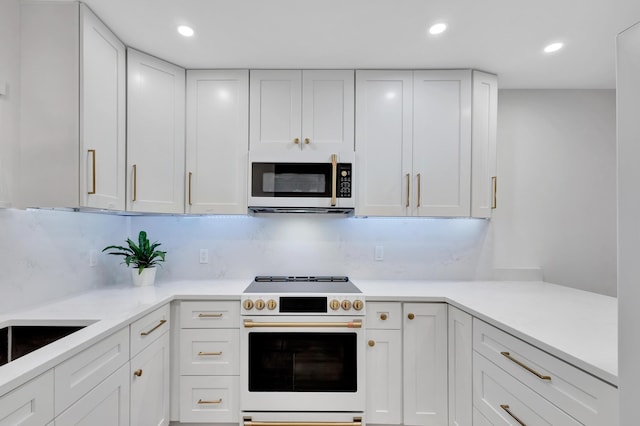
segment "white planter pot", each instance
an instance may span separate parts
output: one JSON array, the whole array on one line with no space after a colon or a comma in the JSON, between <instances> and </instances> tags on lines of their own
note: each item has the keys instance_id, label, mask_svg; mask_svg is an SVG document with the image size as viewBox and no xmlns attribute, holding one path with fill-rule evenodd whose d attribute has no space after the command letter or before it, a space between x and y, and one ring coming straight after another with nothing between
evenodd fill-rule
<instances>
[{"instance_id":1,"label":"white planter pot","mask_svg":"<svg viewBox=\"0 0 640 426\"><path fill-rule=\"evenodd\" d=\"M139 275L139 271L136 267L131 269L132 274L132 278L134 286L138 287L143 286L150 286L154 285L156 273L156 268L154 267L152 268L145 268Z\"/></svg>"}]
</instances>

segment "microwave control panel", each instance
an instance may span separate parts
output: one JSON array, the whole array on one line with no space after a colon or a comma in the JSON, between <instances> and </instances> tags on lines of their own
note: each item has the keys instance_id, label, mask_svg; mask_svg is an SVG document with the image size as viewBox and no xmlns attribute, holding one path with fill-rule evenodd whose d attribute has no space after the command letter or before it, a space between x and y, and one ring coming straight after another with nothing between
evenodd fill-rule
<instances>
[{"instance_id":1,"label":"microwave control panel","mask_svg":"<svg viewBox=\"0 0 640 426\"><path fill-rule=\"evenodd\" d=\"M338 163L337 166L337 198L351 198L352 188L352 165L349 163Z\"/></svg>"}]
</instances>

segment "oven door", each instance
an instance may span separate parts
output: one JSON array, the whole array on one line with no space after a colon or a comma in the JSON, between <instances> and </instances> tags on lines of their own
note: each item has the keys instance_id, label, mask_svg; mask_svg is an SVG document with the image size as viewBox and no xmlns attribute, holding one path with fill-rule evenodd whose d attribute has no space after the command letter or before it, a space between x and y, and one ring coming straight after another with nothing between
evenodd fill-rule
<instances>
[{"instance_id":1,"label":"oven door","mask_svg":"<svg viewBox=\"0 0 640 426\"><path fill-rule=\"evenodd\" d=\"M241 411L280 411L305 412L322 411L345 412L363 412L365 407L364 386L364 333L361 320L350 317L311 317L307 316L267 317L244 317L241 344Z\"/></svg>"}]
</instances>

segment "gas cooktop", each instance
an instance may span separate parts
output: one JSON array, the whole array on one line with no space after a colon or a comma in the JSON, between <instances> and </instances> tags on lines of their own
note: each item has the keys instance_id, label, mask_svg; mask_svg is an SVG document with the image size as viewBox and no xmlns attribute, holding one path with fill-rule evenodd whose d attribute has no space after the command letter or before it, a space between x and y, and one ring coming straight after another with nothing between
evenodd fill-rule
<instances>
[{"instance_id":1,"label":"gas cooktop","mask_svg":"<svg viewBox=\"0 0 640 426\"><path fill-rule=\"evenodd\" d=\"M354 293L362 293L346 276L256 276L253 282L245 289L244 293L318 293L331 294Z\"/></svg>"}]
</instances>

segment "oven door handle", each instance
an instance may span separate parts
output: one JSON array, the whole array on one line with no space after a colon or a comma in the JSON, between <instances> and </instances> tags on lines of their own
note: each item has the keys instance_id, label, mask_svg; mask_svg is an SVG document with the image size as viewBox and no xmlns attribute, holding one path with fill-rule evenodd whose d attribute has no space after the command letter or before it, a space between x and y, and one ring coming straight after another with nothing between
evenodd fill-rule
<instances>
[{"instance_id":1,"label":"oven door handle","mask_svg":"<svg viewBox=\"0 0 640 426\"><path fill-rule=\"evenodd\" d=\"M362 426L362 417L354 417L353 422L290 422L268 421L252 421L250 417L244 419L244 426Z\"/></svg>"},{"instance_id":2,"label":"oven door handle","mask_svg":"<svg viewBox=\"0 0 640 426\"><path fill-rule=\"evenodd\" d=\"M255 322L249 319L244 319L244 328L311 328L309 327L318 328L362 328L362 320L355 320L347 322Z\"/></svg>"}]
</instances>

